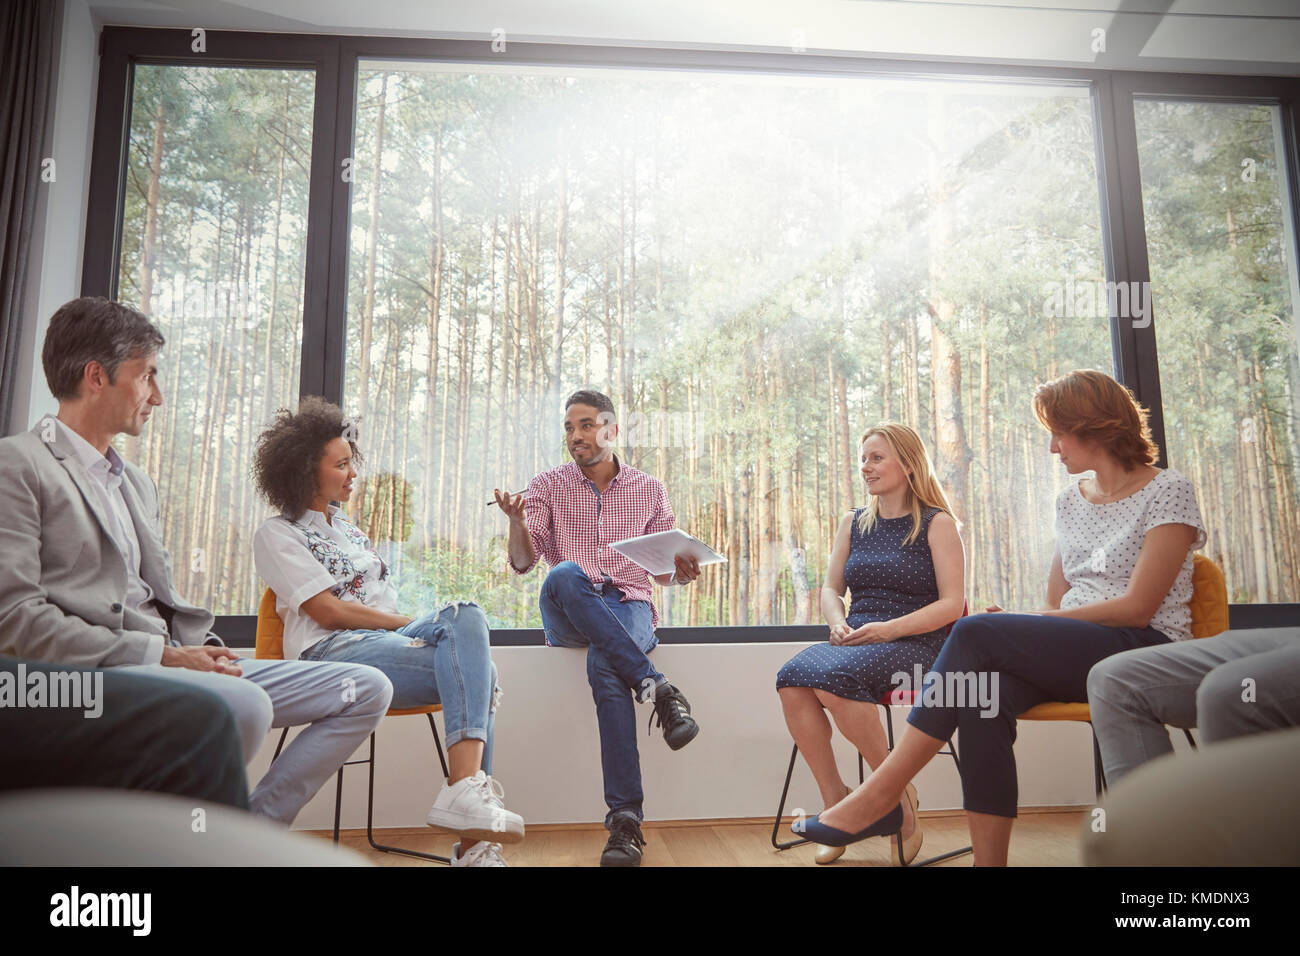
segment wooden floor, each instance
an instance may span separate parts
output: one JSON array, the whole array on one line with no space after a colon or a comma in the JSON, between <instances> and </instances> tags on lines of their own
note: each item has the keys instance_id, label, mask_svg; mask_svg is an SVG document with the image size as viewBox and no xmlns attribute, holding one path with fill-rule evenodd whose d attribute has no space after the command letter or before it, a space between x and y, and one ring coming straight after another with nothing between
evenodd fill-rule
<instances>
[{"instance_id":1,"label":"wooden floor","mask_svg":"<svg viewBox=\"0 0 1300 956\"><path fill-rule=\"evenodd\" d=\"M815 847L803 846L779 852L770 846L771 819L752 820L649 822L642 827L646 842L643 866L814 866ZM1011 866L1080 866L1078 832L1087 810L1077 808L1036 808L1022 811L1013 831L1009 860ZM525 841L503 849L503 855L511 866L596 866L608 835L601 825L529 825ZM919 816L926 835L920 857L925 858L968 845L969 835L964 813L949 811L922 811ZM375 833L379 842L448 856L454 836L431 828L393 828ZM367 844L365 830L343 830L339 842L361 853L377 866L439 866L424 860L372 850ZM878 837L849 847L837 863L825 868L890 865L889 843ZM965 867L973 865L970 853L937 865ZM312 836L330 840L331 831L305 831ZM790 838L788 827L780 838Z\"/></svg>"}]
</instances>

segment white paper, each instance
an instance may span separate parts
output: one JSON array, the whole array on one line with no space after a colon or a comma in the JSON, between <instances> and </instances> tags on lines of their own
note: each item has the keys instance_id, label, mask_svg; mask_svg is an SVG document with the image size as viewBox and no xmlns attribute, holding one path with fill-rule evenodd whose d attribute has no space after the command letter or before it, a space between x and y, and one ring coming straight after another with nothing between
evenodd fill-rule
<instances>
[{"instance_id":1,"label":"white paper","mask_svg":"<svg viewBox=\"0 0 1300 956\"><path fill-rule=\"evenodd\" d=\"M608 545L611 549L623 555L653 575L667 574L675 570L675 558L679 555L694 557L700 566L726 562L726 558L695 537L679 529L671 529L667 531L621 540Z\"/></svg>"}]
</instances>

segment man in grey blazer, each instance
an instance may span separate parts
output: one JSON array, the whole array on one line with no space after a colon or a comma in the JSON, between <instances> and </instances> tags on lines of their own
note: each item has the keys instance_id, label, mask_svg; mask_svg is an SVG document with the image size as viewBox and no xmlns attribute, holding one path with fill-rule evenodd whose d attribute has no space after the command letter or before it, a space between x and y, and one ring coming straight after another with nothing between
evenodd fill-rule
<instances>
[{"instance_id":1,"label":"man in grey blazer","mask_svg":"<svg viewBox=\"0 0 1300 956\"><path fill-rule=\"evenodd\" d=\"M229 703L238 724L245 761L252 759L269 728L306 724L250 794L249 809L286 825L379 723L391 700L391 683L380 670L362 665L298 661L241 660L211 631L214 615L181 599L174 589L170 559L159 535L159 499L155 484L142 470L120 458L109 442L118 434L139 435L162 397L157 381L157 353L165 340L143 314L101 298L81 298L63 305L51 319L41 356L50 391L60 402L57 416L43 418L29 431L0 441L0 655L86 667L129 667L209 689Z\"/></svg>"}]
</instances>

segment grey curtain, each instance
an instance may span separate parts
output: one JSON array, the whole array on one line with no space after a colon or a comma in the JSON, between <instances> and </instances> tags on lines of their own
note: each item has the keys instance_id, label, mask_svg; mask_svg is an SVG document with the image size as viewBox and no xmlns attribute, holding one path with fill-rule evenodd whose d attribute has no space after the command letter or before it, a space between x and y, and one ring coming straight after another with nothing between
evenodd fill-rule
<instances>
[{"instance_id":1,"label":"grey curtain","mask_svg":"<svg viewBox=\"0 0 1300 956\"><path fill-rule=\"evenodd\" d=\"M14 382L20 356L24 298L33 224L40 190L52 186L41 181L42 148L45 141L47 109L50 101L55 45L56 0L8 0L0 5L0 203L0 431L7 432L14 400Z\"/></svg>"}]
</instances>

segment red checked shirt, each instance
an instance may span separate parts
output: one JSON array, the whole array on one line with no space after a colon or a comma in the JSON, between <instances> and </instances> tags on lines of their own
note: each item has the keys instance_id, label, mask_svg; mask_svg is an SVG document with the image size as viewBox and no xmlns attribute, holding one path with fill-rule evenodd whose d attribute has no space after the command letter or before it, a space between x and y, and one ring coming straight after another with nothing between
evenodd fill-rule
<instances>
[{"instance_id":1,"label":"red checked shirt","mask_svg":"<svg viewBox=\"0 0 1300 956\"><path fill-rule=\"evenodd\" d=\"M596 585L607 581L622 592L622 601L646 600L652 607L652 627L657 626L657 611L651 598L650 576L643 568L608 547L611 542L672 529L676 521L662 481L619 461L619 470L602 494L573 461L537 475L528 484L525 495L526 520L536 559L522 570L507 562L516 574L527 574L541 556L552 567L564 561L575 561Z\"/></svg>"}]
</instances>

